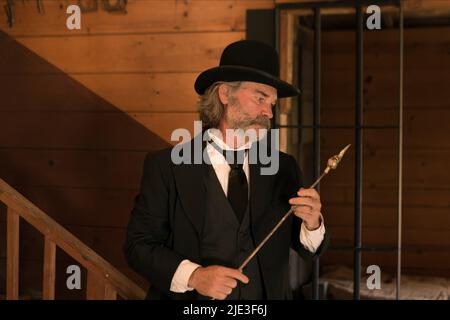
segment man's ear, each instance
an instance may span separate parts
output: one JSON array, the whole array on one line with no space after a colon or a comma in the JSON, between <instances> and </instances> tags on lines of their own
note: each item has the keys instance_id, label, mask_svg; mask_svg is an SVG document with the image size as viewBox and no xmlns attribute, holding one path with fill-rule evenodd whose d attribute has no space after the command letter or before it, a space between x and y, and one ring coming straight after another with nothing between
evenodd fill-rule
<instances>
[{"instance_id":1,"label":"man's ear","mask_svg":"<svg viewBox=\"0 0 450 320\"><path fill-rule=\"evenodd\" d=\"M225 84L220 84L218 90L218 95L221 102L224 106L227 105L228 105L229 99L229 87Z\"/></svg>"}]
</instances>

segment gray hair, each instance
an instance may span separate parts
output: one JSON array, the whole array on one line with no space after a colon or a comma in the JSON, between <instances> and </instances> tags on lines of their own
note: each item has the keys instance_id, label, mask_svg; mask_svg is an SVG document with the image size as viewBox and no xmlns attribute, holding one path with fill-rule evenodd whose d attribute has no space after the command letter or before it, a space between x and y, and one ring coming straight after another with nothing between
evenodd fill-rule
<instances>
[{"instance_id":1,"label":"gray hair","mask_svg":"<svg viewBox=\"0 0 450 320\"><path fill-rule=\"evenodd\" d=\"M221 84L226 84L230 89L230 94L234 93L240 87L242 83L241 81L235 82L227 82L219 81L212 84L211 86L207 88L204 94L199 96L199 100L197 106L200 116L200 120L202 121L203 129L214 128L218 128L221 119L222 119L224 112L224 106L220 100L218 92L218 89Z\"/></svg>"}]
</instances>

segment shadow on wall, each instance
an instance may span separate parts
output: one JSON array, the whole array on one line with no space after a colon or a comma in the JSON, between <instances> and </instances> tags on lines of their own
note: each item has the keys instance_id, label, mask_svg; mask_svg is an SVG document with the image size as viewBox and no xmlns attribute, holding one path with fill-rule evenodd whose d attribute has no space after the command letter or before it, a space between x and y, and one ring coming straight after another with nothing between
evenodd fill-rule
<instances>
[{"instance_id":1,"label":"shadow on wall","mask_svg":"<svg viewBox=\"0 0 450 320\"><path fill-rule=\"evenodd\" d=\"M140 284L146 285L145 281L128 269L122 254L122 245L129 216L139 185L144 157L147 152L164 148L169 144L113 105L104 100L60 70L21 45L5 33L0 31L0 177L115 266ZM20 291L31 297L38 297L41 290L43 241L41 235L21 220ZM84 298L84 282L81 290L67 291L65 269L75 261L58 250L56 298ZM5 210L1 207L0 220L0 279L5 278L6 254L5 236L6 222ZM0 284L0 294L5 291L3 280Z\"/></svg>"}]
</instances>

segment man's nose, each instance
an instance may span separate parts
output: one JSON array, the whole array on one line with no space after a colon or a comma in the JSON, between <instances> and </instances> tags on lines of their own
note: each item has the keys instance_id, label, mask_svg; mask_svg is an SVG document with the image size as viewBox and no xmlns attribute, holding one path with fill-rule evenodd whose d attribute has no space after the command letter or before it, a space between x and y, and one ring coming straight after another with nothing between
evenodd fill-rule
<instances>
[{"instance_id":1,"label":"man's nose","mask_svg":"<svg viewBox=\"0 0 450 320\"><path fill-rule=\"evenodd\" d=\"M272 105L271 104L267 104L264 106L263 113L262 111L263 115L264 116L268 118L268 119L272 119L273 117L272 109Z\"/></svg>"}]
</instances>

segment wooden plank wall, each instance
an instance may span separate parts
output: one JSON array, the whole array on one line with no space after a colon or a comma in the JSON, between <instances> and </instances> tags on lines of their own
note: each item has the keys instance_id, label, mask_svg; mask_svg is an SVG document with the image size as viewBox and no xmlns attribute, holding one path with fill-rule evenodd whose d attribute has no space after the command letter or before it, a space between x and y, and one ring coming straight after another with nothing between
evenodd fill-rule
<instances>
[{"instance_id":1,"label":"wooden plank wall","mask_svg":"<svg viewBox=\"0 0 450 320\"><path fill-rule=\"evenodd\" d=\"M252 8L273 8L274 0L210 0L186 1L164 0L129 0L127 15L110 14L99 8L99 12L83 14L81 31L70 31L65 28L66 7L74 1L44 0L45 14L39 15L34 1L16 2L16 25L10 30L3 17L0 21L0 176L128 275L140 281L126 266L121 251L125 225L138 187L144 153L169 145L171 131L178 127L192 128L192 120L196 119L195 109L196 97L192 88L195 77L203 69L216 65L222 49L228 43L245 37L245 10ZM409 249L405 253L405 266L410 272L441 275L449 273L449 203L445 160L450 147L445 139L448 101L448 32L420 30L411 34L405 82L405 151L405 241ZM395 240L395 134L391 131L367 133L365 146L366 170L371 173L365 177L365 196L364 243L388 244ZM352 37L347 35L324 34L324 71L325 77L323 103L327 111L324 123L351 123L353 118L349 108L353 103ZM379 37L391 39L387 48L375 37L371 45L365 80L367 121L380 124L395 121L396 85L395 62L395 36L379 33ZM329 210L325 219L336 243L352 243L352 236L352 170L350 166L330 177L322 192ZM21 287L40 288L40 276L36 279L42 261L43 241L27 226L23 224L21 256ZM324 157L354 137L344 131L324 133ZM340 252L328 252L322 263L351 263L351 255ZM364 261L394 267L395 255L373 254ZM58 279L64 278L65 267L73 261L58 251ZM81 293L69 292L61 285L56 292L57 297L78 298ZM5 260L4 241L0 241L0 259ZM5 220L0 214L0 234L4 234ZM2 8L6 1L0 0Z\"/></svg>"},{"instance_id":2,"label":"wooden plank wall","mask_svg":"<svg viewBox=\"0 0 450 320\"><path fill-rule=\"evenodd\" d=\"M37 12L35 1L15 1L16 25L10 29L2 12L0 22L0 97L0 176L116 266L137 281L146 284L128 269L122 255L124 228L128 220L134 197L137 193L143 160L146 152L169 146L171 130L181 127L193 129L192 121L197 118L193 85L196 76L202 70L217 65L223 47L230 42L244 38L246 9L273 7L273 0L207 0L191 1L159 0L128 0L127 15L106 13L100 5L97 12L82 14L81 30L69 31L66 27L66 7L77 2L64 0L44 0L45 15ZM22 223L21 242L21 288L40 290L41 275L37 271L42 260L43 244L41 237L28 226ZM58 251L57 297L79 298L82 293L69 291L64 288L65 267L74 262ZM5 259L4 242L0 240L0 256L3 266ZM5 231L4 214L0 214L0 235ZM0 0L2 9L6 1Z\"/></svg>"}]
</instances>

